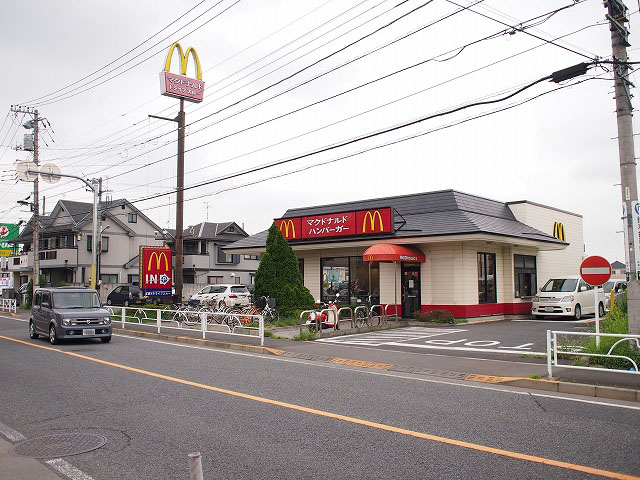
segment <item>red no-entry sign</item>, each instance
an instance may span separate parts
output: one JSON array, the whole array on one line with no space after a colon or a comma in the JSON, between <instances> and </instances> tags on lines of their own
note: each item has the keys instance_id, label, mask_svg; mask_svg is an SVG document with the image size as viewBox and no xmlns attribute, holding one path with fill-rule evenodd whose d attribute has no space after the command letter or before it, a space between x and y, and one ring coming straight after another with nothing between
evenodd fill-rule
<instances>
[{"instance_id":1,"label":"red no-entry sign","mask_svg":"<svg viewBox=\"0 0 640 480\"><path fill-rule=\"evenodd\" d=\"M588 284L594 286L601 286L609 280L612 272L611 266L607 260L599 256L590 256L583 261L580 267L580 274L582 279Z\"/></svg>"}]
</instances>

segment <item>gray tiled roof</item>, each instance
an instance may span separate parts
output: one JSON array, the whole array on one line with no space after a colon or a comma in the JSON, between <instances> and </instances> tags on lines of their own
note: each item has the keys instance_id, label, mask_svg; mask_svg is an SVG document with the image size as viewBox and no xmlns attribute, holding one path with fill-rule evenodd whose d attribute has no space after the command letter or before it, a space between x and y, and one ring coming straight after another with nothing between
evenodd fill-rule
<instances>
[{"instance_id":1,"label":"gray tiled roof","mask_svg":"<svg viewBox=\"0 0 640 480\"><path fill-rule=\"evenodd\" d=\"M481 233L486 233L546 242L562 245L563 242L518 221L506 203L452 190L439 191L319 206L290 209L286 211L282 218L287 218L372 209L373 208L392 207L396 212L396 230L393 234L371 235L366 239L385 238L419 237ZM226 248L246 248L265 247L267 231L264 231L236 242ZM348 240L343 237L322 239L322 243ZM406 225L400 226L403 217Z\"/></svg>"}]
</instances>

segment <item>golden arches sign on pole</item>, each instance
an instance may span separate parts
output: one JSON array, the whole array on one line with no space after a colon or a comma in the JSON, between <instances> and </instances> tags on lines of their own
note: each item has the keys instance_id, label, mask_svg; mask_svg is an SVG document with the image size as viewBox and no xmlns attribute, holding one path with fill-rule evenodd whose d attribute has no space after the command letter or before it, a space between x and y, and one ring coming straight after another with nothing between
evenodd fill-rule
<instances>
[{"instance_id":1,"label":"golden arches sign on pole","mask_svg":"<svg viewBox=\"0 0 640 480\"><path fill-rule=\"evenodd\" d=\"M191 54L196 66L197 79L202 81L202 73L200 61L196 51L193 47L189 47L183 54L183 50L179 42L175 42L170 48L166 59L164 71L166 72L170 72L172 57L174 50L177 49L180 57L180 66L182 75L186 75L187 72L188 60L189 55Z\"/></svg>"},{"instance_id":2,"label":"golden arches sign on pole","mask_svg":"<svg viewBox=\"0 0 640 480\"><path fill-rule=\"evenodd\" d=\"M204 92L205 85L202 79L202 70L200 61L195 48L189 47L185 52L179 42L175 42L169 49L164 65L164 69L160 72L161 90L162 95L178 98L197 103L202 101ZM180 64L180 74L175 74L170 72L171 65L173 54L177 48ZM192 78L186 76L188 64L191 57L195 65L196 79Z\"/></svg>"}]
</instances>

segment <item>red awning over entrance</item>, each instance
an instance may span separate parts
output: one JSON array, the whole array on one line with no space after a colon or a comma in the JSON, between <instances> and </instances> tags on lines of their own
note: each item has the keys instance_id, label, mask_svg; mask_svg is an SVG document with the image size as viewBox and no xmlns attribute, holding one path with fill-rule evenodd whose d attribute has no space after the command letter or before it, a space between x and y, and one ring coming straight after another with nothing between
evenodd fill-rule
<instances>
[{"instance_id":1,"label":"red awning over entrance","mask_svg":"<svg viewBox=\"0 0 640 480\"><path fill-rule=\"evenodd\" d=\"M363 260L367 262L399 262L403 261L410 262L425 262L425 254L416 247L402 245L386 244L377 244L368 248L363 255Z\"/></svg>"}]
</instances>

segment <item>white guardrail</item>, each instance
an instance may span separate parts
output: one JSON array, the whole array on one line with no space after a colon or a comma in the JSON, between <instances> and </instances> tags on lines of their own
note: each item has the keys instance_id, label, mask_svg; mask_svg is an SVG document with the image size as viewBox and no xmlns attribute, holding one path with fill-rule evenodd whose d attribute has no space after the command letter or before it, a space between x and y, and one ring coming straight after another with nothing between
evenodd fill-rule
<instances>
[{"instance_id":1,"label":"white guardrail","mask_svg":"<svg viewBox=\"0 0 640 480\"><path fill-rule=\"evenodd\" d=\"M636 346L640 349L640 335L624 334L610 334L606 333L555 331L547 330L547 366L549 379L552 377L552 367L556 367L589 370L600 371L606 370L626 373L639 374L638 366L634 360L626 356L613 354L615 347L624 342L635 342ZM611 337L620 338L610 348L607 354L591 353L583 352L581 346L576 346L558 345L558 335L578 336L589 337ZM630 370L612 369L604 369L600 367L594 367L574 365L560 365L558 362L558 355L567 356L591 357L612 358L623 359L629 362Z\"/></svg>"},{"instance_id":2,"label":"white guardrail","mask_svg":"<svg viewBox=\"0 0 640 480\"><path fill-rule=\"evenodd\" d=\"M17 309L17 303L16 299L0 299L0 310L5 311L16 313Z\"/></svg>"},{"instance_id":3,"label":"white guardrail","mask_svg":"<svg viewBox=\"0 0 640 480\"><path fill-rule=\"evenodd\" d=\"M255 338L259 338L261 347L264 343L264 316L257 314L236 313L217 311L177 310L159 309L149 309L132 307L106 306L104 307L112 313L112 324L121 324L123 330L127 325L143 325L154 326L158 334L165 330L175 331L175 330L192 332L199 331L203 339L207 338L208 333L220 335L231 335ZM249 324L257 321L258 326L249 326Z\"/></svg>"}]
</instances>

